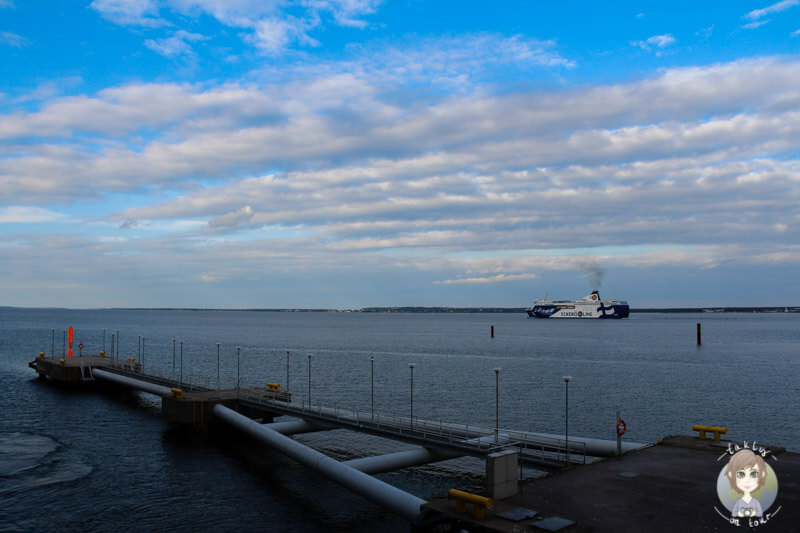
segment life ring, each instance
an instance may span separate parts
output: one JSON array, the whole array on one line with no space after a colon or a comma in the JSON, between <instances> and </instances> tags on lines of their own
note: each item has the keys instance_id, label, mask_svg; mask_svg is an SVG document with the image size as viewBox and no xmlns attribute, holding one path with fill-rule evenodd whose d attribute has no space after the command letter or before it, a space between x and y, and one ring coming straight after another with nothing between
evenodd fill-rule
<instances>
[{"instance_id":1,"label":"life ring","mask_svg":"<svg viewBox=\"0 0 800 533\"><path fill-rule=\"evenodd\" d=\"M617 422L616 427L616 431L619 436L621 436L625 434L626 430L626 424L624 420L620 419Z\"/></svg>"}]
</instances>

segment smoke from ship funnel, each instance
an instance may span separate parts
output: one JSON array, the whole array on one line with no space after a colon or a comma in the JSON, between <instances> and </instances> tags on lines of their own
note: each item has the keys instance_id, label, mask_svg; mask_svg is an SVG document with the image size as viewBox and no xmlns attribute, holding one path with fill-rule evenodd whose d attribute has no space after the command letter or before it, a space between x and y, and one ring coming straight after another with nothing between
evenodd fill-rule
<instances>
[{"instance_id":1,"label":"smoke from ship funnel","mask_svg":"<svg viewBox=\"0 0 800 533\"><path fill-rule=\"evenodd\" d=\"M589 278L593 290L599 290L604 276L604 271L595 258L580 258L576 260L576 264L583 275L585 277Z\"/></svg>"}]
</instances>

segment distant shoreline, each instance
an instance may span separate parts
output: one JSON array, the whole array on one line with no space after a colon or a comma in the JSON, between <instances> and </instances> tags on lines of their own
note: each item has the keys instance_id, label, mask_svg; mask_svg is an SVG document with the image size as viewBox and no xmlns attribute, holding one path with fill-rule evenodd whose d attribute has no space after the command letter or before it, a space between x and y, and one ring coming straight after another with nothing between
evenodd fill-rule
<instances>
[{"instance_id":1,"label":"distant shoreline","mask_svg":"<svg viewBox=\"0 0 800 533\"><path fill-rule=\"evenodd\" d=\"M219 308L185 308L175 307L165 308L155 307L149 308L143 307L121 308L98 308L28 307L0 306L0 309L13 309L72 310L81 310L158 311L194 311L198 312L209 311L250 312L343 313L485 313L490 314L505 313L509 314L520 313L525 313L526 308L487 307L431 307L415 306L393 307L370 307L358 309L265 308L249 308L241 309ZM727 313L800 313L800 306L776 307L725 307L649 308L631 308L630 314L661 313L704 313L708 314Z\"/></svg>"}]
</instances>

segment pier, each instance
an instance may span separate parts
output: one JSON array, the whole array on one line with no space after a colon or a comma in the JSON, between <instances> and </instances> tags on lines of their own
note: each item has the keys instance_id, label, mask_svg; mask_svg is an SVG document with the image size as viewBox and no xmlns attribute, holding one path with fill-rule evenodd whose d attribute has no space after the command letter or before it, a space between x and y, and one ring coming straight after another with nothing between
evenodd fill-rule
<instances>
[{"instance_id":1,"label":"pier","mask_svg":"<svg viewBox=\"0 0 800 533\"><path fill-rule=\"evenodd\" d=\"M568 436L570 440L552 435L463 424L338 407L292 395L277 383L268 382L264 386L218 390L146 373L135 359L110 358L103 355L47 358L43 353L29 364L43 379L67 385L102 385L141 391L161 397L162 415L171 422L202 430L220 425L231 426L408 521L413 531L463 530L472 532L557 530L574 531L664 530L727 527L715 507L714 485L693 480L684 484L680 478L704 475L713 481L721 466L715 458L724 452L728 442L696 437L669 437L654 445L624 442L618 455L617 442ZM450 490L450 497L426 501L375 478L375 474L464 456L476 457L486 461L486 490L479 495ZM342 428L409 443L414 448L383 455L338 461L291 439L290 435ZM778 461L775 467L780 478L780 511L759 529L784 531L800 525L800 488L792 481L800 471L799 455L771 448ZM546 473L542 478L522 481L519 468L524 465ZM714 428L718 439L722 428Z\"/></svg>"},{"instance_id":2,"label":"pier","mask_svg":"<svg viewBox=\"0 0 800 533\"><path fill-rule=\"evenodd\" d=\"M103 383L107 385L141 391L161 397L162 413L169 421L201 429L224 423L233 426L298 461L314 468L361 495L413 522L419 521L425 501L406 494L400 495L397 490L369 476L373 474L465 456L477 457L486 460L487 471L504 472L503 476L492 475L491 483L487 483L487 493L498 496L517 492L518 468L523 465L546 471L558 470L570 464L584 464L593 457L617 454L616 442L571 437L567 440L558 436L429 420L423 418L341 408L310 401L307 397L296 398L276 383L267 383L262 387L217 390L145 373L135 358L108 358L105 354L73 357L47 357L42 352L30 365L42 378L69 385ZM289 439L287 435L342 428L414 444L413 449L375 457L366 457L340 463ZM625 443L623 451L639 447L637 443ZM276 416L292 417L290 421L274 422ZM511 466L501 468L498 457ZM394 494L387 501L382 498L387 494ZM334 466L322 467L332 461Z\"/></svg>"}]
</instances>

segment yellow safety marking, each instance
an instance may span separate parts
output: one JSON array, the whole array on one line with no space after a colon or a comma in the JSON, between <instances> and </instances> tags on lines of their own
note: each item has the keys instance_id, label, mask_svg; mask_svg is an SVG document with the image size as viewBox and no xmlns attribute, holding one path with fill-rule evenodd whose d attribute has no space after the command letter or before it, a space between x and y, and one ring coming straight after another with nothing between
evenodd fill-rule
<instances>
[{"instance_id":1,"label":"yellow safety marking","mask_svg":"<svg viewBox=\"0 0 800 533\"><path fill-rule=\"evenodd\" d=\"M485 509L492 509L493 505L493 500L479 495L469 493L455 489L450 489L448 492L448 499L456 499L456 509L459 514L466 512L466 503L471 503L473 506L473 517L476 519L482 519L484 516Z\"/></svg>"},{"instance_id":2,"label":"yellow safety marking","mask_svg":"<svg viewBox=\"0 0 800 533\"><path fill-rule=\"evenodd\" d=\"M721 438L721 434L727 434L728 430L724 427L719 427L699 425L693 425L692 429L699 432L699 438L702 440L706 440L706 432L712 432L714 435L714 442L720 442Z\"/></svg>"}]
</instances>

